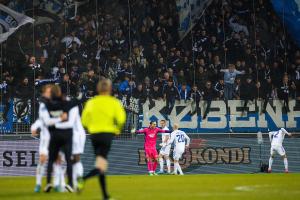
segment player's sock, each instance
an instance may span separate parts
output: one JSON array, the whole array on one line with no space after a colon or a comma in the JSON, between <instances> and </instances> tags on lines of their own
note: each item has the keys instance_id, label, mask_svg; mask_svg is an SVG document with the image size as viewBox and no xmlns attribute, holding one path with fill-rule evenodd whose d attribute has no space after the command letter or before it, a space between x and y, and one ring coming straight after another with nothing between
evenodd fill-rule
<instances>
[{"instance_id":1,"label":"player's sock","mask_svg":"<svg viewBox=\"0 0 300 200\"><path fill-rule=\"evenodd\" d=\"M82 178L85 180L86 180L90 178L99 174L99 170L95 168L89 172L89 173Z\"/></svg>"},{"instance_id":2,"label":"player's sock","mask_svg":"<svg viewBox=\"0 0 300 200\"><path fill-rule=\"evenodd\" d=\"M60 166L57 164L53 164L54 177L53 182L54 187L58 187L60 182Z\"/></svg>"},{"instance_id":3,"label":"player's sock","mask_svg":"<svg viewBox=\"0 0 300 200\"><path fill-rule=\"evenodd\" d=\"M159 158L160 168L160 172L161 172L165 171L163 169L164 162L163 158Z\"/></svg>"},{"instance_id":4,"label":"player's sock","mask_svg":"<svg viewBox=\"0 0 300 200\"><path fill-rule=\"evenodd\" d=\"M180 163L176 163L177 167L176 167L180 174L183 175L182 169L181 168L179 164Z\"/></svg>"},{"instance_id":5,"label":"player's sock","mask_svg":"<svg viewBox=\"0 0 300 200\"><path fill-rule=\"evenodd\" d=\"M36 176L36 185L41 185L42 183L42 179L44 172L45 164L43 164L39 163L37 167Z\"/></svg>"},{"instance_id":6,"label":"player's sock","mask_svg":"<svg viewBox=\"0 0 300 200\"><path fill-rule=\"evenodd\" d=\"M78 172L77 170L78 177L83 177L83 173L84 171L83 166L81 161L80 161L78 162L77 163L77 168Z\"/></svg>"},{"instance_id":7,"label":"player's sock","mask_svg":"<svg viewBox=\"0 0 300 200\"><path fill-rule=\"evenodd\" d=\"M287 158L284 158L284 166L286 171L288 171L288 162Z\"/></svg>"},{"instance_id":8,"label":"player's sock","mask_svg":"<svg viewBox=\"0 0 300 200\"><path fill-rule=\"evenodd\" d=\"M155 161L153 163L153 172L156 172L157 167L158 163L159 162Z\"/></svg>"},{"instance_id":9,"label":"player's sock","mask_svg":"<svg viewBox=\"0 0 300 200\"><path fill-rule=\"evenodd\" d=\"M99 175L99 182L102 190L103 196L104 199L108 199L109 197L106 186L106 183L105 174L100 171L98 172L100 172Z\"/></svg>"},{"instance_id":10,"label":"player's sock","mask_svg":"<svg viewBox=\"0 0 300 200\"><path fill-rule=\"evenodd\" d=\"M271 156L269 159L269 165L268 170L271 170L273 161L273 158Z\"/></svg>"},{"instance_id":11,"label":"player's sock","mask_svg":"<svg viewBox=\"0 0 300 200\"><path fill-rule=\"evenodd\" d=\"M66 184L65 181L65 177L66 167L61 165L60 166L60 171L59 169L60 173L60 179L59 179L60 181L59 186L60 184L61 188L65 188Z\"/></svg>"},{"instance_id":12,"label":"player's sock","mask_svg":"<svg viewBox=\"0 0 300 200\"><path fill-rule=\"evenodd\" d=\"M73 183L76 188L77 184L77 178L82 177L83 177L83 167L81 162L76 162L73 166Z\"/></svg>"},{"instance_id":13,"label":"player's sock","mask_svg":"<svg viewBox=\"0 0 300 200\"><path fill-rule=\"evenodd\" d=\"M72 168L73 166L73 172L72 170L73 174L73 176L72 174L74 188L78 187L77 186L77 175L78 177L77 170L77 163L73 164Z\"/></svg>"},{"instance_id":14,"label":"player's sock","mask_svg":"<svg viewBox=\"0 0 300 200\"><path fill-rule=\"evenodd\" d=\"M177 166L175 162L174 165L174 172L172 173L177 174Z\"/></svg>"},{"instance_id":15,"label":"player's sock","mask_svg":"<svg viewBox=\"0 0 300 200\"><path fill-rule=\"evenodd\" d=\"M152 171L152 164L153 166L152 161L148 161L147 163L148 171L149 172L151 173Z\"/></svg>"},{"instance_id":16,"label":"player's sock","mask_svg":"<svg viewBox=\"0 0 300 200\"><path fill-rule=\"evenodd\" d=\"M171 164L170 159L167 159L166 162L168 173L172 172L171 171Z\"/></svg>"}]
</instances>

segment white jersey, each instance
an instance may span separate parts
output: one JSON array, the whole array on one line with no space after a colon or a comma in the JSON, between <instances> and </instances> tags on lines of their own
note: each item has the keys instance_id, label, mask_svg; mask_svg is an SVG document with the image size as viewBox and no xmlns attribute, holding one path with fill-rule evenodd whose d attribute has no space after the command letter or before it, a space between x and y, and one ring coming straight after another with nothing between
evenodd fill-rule
<instances>
[{"instance_id":1,"label":"white jersey","mask_svg":"<svg viewBox=\"0 0 300 200\"><path fill-rule=\"evenodd\" d=\"M160 151L160 154L165 156L169 156L171 148L171 144L165 146L164 147L163 145ZM164 143L166 139L166 137L169 137L170 140L170 133L162 133L162 143ZM166 127L165 127L161 130L170 130ZM166 143L168 142L167 140Z\"/></svg>"},{"instance_id":2,"label":"white jersey","mask_svg":"<svg viewBox=\"0 0 300 200\"><path fill-rule=\"evenodd\" d=\"M174 150L178 149L182 149L184 150L186 145L189 145L190 141L190 139L185 132L184 132L180 130L176 130L171 133L171 138L167 144L171 144L174 143Z\"/></svg>"},{"instance_id":3,"label":"white jersey","mask_svg":"<svg viewBox=\"0 0 300 200\"><path fill-rule=\"evenodd\" d=\"M170 133L162 133L162 142L165 142L167 135L170 139ZM168 131L169 130L168 127L164 126L166 127L162 128L162 130L167 130Z\"/></svg>"},{"instance_id":4,"label":"white jersey","mask_svg":"<svg viewBox=\"0 0 300 200\"><path fill-rule=\"evenodd\" d=\"M31 131L35 131L39 129L40 129L40 139L39 150L39 154L48 155L48 149L50 138L50 134L47 127L43 124L42 120L38 119L31 125Z\"/></svg>"},{"instance_id":5,"label":"white jersey","mask_svg":"<svg viewBox=\"0 0 300 200\"><path fill-rule=\"evenodd\" d=\"M277 131L269 132L269 137L271 142L271 146L282 146L283 141L285 136L285 134L290 134L283 128L281 128L281 129Z\"/></svg>"},{"instance_id":6,"label":"white jersey","mask_svg":"<svg viewBox=\"0 0 300 200\"><path fill-rule=\"evenodd\" d=\"M73 137L72 154L82 154L84 150L84 146L86 138L85 130L84 129L82 125L78 106L76 106L71 109L70 110L68 114L69 115L69 119L67 122L63 122L55 124L55 127L61 129L63 129L72 128L73 132Z\"/></svg>"}]
</instances>

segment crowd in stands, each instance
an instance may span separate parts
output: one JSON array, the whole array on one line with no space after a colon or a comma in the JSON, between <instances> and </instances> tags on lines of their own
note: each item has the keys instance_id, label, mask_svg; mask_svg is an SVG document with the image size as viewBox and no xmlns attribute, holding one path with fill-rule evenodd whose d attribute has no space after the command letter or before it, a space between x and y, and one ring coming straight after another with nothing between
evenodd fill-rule
<instances>
[{"instance_id":1,"label":"crowd in stands","mask_svg":"<svg viewBox=\"0 0 300 200\"><path fill-rule=\"evenodd\" d=\"M70 96L77 97L81 92L88 99L96 94L96 84L101 76L108 77L114 81L114 95L138 98L142 104L148 99L154 107L156 100L165 99L167 114L171 111L176 100L195 101L198 107L200 101L205 99L208 103L204 116L209 112L209 105L212 100L223 100L240 99L245 100L245 108L249 101L256 99L264 100L266 106L269 99L274 99L278 98L284 100L287 113L289 109L288 104L290 98L299 99L300 95L300 51L293 43L284 29L281 22L274 12L269 1L259 0L253 5L253 0L214 0L187 36L182 41L177 32L179 20L175 0L130 0L130 14L127 1L115 1L101 0L96 5L94 0L79 9L76 18L63 19L59 22L37 25L34 30L34 45L32 38L32 33L16 33L14 44L23 52L24 62L20 64L12 62L3 62L2 80L1 85L2 101L5 105L10 97L16 97L26 100L33 97L39 86L48 83L59 83L64 93Z\"/></svg>"}]
</instances>

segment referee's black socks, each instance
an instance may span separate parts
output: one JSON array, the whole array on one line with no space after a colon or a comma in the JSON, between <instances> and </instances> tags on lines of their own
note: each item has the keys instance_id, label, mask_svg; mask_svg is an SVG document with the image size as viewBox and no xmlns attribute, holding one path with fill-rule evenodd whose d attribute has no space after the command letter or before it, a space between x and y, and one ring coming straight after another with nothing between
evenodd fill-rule
<instances>
[{"instance_id":1,"label":"referee's black socks","mask_svg":"<svg viewBox=\"0 0 300 200\"><path fill-rule=\"evenodd\" d=\"M98 169L96 169L96 168L92 170L85 176L83 178L85 181L90 178L94 177L94 176L98 175L99 182L103 195L104 199L108 199L109 197L108 193L107 192L106 185L106 181L105 174Z\"/></svg>"},{"instance_id":2,"label":"referee's black socks","mask_svg":"<svg viewBox=\"0 0 300 200\"><path fill-rule=\"evenodd\" d=\"M100 173L99 169L95 168L89 172L89 173L82 178L85 180L86 180L95 176L99 174L100 174Z\"/></svg>"}]
</instances>

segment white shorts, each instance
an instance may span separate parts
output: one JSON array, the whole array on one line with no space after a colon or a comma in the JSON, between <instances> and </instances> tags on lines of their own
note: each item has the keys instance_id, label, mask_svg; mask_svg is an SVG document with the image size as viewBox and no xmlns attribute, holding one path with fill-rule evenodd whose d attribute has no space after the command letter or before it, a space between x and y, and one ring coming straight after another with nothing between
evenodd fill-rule
<instances>
[{"instance_id":1,"label":"white shorts","mask_svg":"<svg viewBox=\"0 0 300 200\"><path fill-rule=\"evenodd\" d=\"M182 155L183 154L185 150L183 149L175 149L173 152L173 159L176 160L180 160L181 159Z\"/></svg>"},{"instance_id":2,"label":"white shorts","mask_svg":"<svg viewBox=\"0 0 300 200\"><path fill-rule=\"evenodd\" d=\"M284 156L286 154L285 150L283 146L271 146L270 152L271 156L272 154L273 156L276 151L280 156Z\"/></svg>"},{"instance_id":3,"label":"white shorts","mask_svg":"<svg viewBox=\"0 0 300 200\"><path fill-rule=\"evenodd\" d=\"M82 154L84 153L84 149L86 138L85 132L84 134L74 134L73 136L72 153L73 155Z\"/></svg>"},{"instance_id":4,"label":"white shorts","mask_svg":"<svg viewBox=\"0 0 300 200\"><path fill-rule=\"evenodd\" d=\"M167 146L161 148L160 150L160 154L164 156L169 156L171 148L171 145L167 145Z\"/></svg>"},{"instance_id":5,"label":"white shorts","mask_svg":"<svg viewBox=\"0 0 300 200\"><path fill-rule=\"evenodd\" d=\"M44 155L48 156L48 152L49 152L48 148L49 148L50 137L43 137L40 139L39 150L39 155Z\"/></svg>"}]
</instances>

